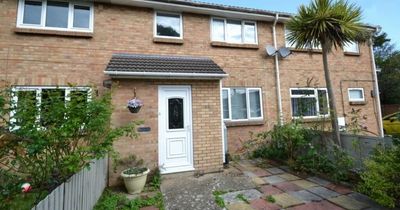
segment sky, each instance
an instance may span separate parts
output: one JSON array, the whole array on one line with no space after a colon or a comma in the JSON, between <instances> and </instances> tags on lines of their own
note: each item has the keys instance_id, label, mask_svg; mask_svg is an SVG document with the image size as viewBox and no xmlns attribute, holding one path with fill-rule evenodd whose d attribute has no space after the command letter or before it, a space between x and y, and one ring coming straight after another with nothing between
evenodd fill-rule
<instances>
[{"instance_id":1,"label":"sky","mask_svg":"<svg viewBox=\"0 0 400 210\"><path fill-rule=\"evenodd\" d=\"M382 31L386 32L392 43L396 45L396 48L400 50L400 0L349 0L349 2L355 3L361 7L363 12L363 22L373 25L378 25L382 27ZM310 0L200 0L206 2L216 3L229 5L246 7L270 10L275 11L287 12L292 13L296 13L298 7L302 4L309 4Z\"/></svg>"}]
</instances>

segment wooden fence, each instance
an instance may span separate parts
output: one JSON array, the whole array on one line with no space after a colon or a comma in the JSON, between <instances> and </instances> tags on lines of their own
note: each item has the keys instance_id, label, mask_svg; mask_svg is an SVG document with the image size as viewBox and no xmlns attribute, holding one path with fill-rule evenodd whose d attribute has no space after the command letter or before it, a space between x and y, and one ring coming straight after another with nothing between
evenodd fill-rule
<instances>
[{"instance_id":1,"label":"wooden fence","mask_svg":"<svg viewBox=\"0 0 400 210\"><path fill-rule=\"evenodd\" d=\"M100 197L103 191L107 184L107 176L108 158L106 157L102 159L95 160L91 163L89 168L86 168L74 175L67 181L59 186L55 189L44 199L37 204L32 210L91 210L95 205L97 201Z\"/></svg>"}]
</instances>

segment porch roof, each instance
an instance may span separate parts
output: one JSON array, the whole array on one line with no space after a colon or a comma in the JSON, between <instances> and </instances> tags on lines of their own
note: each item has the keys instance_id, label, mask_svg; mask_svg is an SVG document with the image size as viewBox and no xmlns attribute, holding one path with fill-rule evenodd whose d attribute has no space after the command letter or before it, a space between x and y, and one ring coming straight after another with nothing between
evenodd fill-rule
<instances>
[{"instance_id":1,"label":"porch roof","mask_svg":"<svg viewBox=\"0 0 400 210\"><path fill-rule=\"evenodd\" d=\"M110 60L104 73L113 78L145 78L176 79L188 78L191 79L221 79L228 76L212 59L205 57L179 56L159 55L129 54L113 54L111 60Z\"/></svg>"}]
</instances>

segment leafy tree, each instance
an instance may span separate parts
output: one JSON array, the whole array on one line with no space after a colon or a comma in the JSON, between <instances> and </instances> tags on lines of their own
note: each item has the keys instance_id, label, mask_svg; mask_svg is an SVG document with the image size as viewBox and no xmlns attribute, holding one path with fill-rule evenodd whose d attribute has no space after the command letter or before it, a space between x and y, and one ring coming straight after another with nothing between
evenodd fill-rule
<instances>
[{"instance_id":1,"label":"leafy tree","mask_svg":"<svg viewBox=\"0 0 400 210\"><path fill-rule=\"evenodd\" d=\"M374 52L376 61L376 65L382 70L378 75L378 79L381 95L381 103L386 104L400 104L400 52L396 50L394 45L389 41L392 41L388 38L386 33L383 32L374 36Z\"/></svg>"},{"instance_id":2,"label":"leafy tree","mask_svg":"<svg viewBox=\"0 0 400 210\"><path fill-rule=\"evenodd\" d=\"M361 8L354 4L350 4L346 1L342 0L335 1L331 0L315 0L308 6L303 5L298 9L298 13L286 24L289 31L288 38L289 42L299 48L313 48L322 47L322 53L325 78L328 91L329 103L331 110L330 114L334 140L340 145L340 135L337 117L337 110L328 63L328 55L332 50L332 48L343 48L344 45L353 41L363 41L367 40L368 33L360 21L361 19Z\"/></svg>"}]
</instances>

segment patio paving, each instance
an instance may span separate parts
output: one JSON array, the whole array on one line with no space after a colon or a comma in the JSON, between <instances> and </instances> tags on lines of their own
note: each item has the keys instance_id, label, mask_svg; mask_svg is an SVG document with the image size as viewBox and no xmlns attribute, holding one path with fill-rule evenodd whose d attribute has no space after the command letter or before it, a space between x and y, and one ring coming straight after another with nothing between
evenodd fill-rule
<instances>
[{"instance_id":1,"label":"patio paving","mask_svg":"<svg viewBox=\"0 0 400 210\"><path fill-rule=\"evenodd\" d=\"M211 193L216 190L226 192L220 196L224 201L226 210L276 210L280 209L301 210L332 210L349 209L353 210L376 209L385 209L374 202L366 196L355 192L344 186L338 185L324 179L315 176L305 177L301 177L290 171L289 167L283 166L276 167L264 164L259 160L244 160L231 163L230 169L225 169L224 172L215 174L208 174L198 178L192 176L182 177L182 175L168 175L167 181L163 180L161 188L164 195L165 205L167 210L172 210L189 209L193 210L200 209L222 209L215 204L215 198Z\"/></svg>"}]
</instances>

